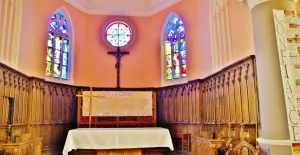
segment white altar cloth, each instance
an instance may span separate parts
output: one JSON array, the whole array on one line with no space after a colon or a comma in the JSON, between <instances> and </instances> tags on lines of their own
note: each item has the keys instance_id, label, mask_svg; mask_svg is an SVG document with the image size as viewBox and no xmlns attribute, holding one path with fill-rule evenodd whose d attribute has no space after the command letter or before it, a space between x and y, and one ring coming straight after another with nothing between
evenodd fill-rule
<instances>
[{"instance_id":1,"label":"white altar cloth","mask_svg":"<svg viewBox=\"0 0 300 155\"><path fill-rule=\"evenodd\" d=\"M63 151L63 155L67 155L69 151L79 149L117 149L140 148L148 148L163 147L167 147L174 150L170 133L168 129L157 127L147 127L145 128L80 128L69 131L67 137L64 147Z\"/></svg>"}]
</instances>

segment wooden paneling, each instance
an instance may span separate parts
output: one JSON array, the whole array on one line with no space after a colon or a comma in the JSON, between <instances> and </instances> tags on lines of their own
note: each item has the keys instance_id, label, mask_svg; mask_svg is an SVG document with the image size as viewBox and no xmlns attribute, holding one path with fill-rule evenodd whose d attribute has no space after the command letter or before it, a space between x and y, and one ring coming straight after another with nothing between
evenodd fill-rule
<instances>
[{"instance_id":1,"label":"wooden paneling","mask_svg":"<svg viewBox=\"0 0 300 155\"><path fill-rule=\"evenodd\" d=\"M255 64L255 60L254 56L250 56L235 63L212 75L204 79L191 81L185 84L178 85L160 88L157 90L158 100L158 121L159 125L169 128L172 134L181 133L189 133L193 136L192 151L195 154L212 154L208 152L203 152L202 146L211 146L214 140L223 140L225 147L229 148L229 144L234 147L241 141L240 132L246 129L249 136L246 142L254 146L257 133L258 111L258 106L256 85Z\"/></svg>"},{"instance_id":2,"label":"wooden paneling","mask_svg":"<svg viewBox=\"0 0 300 155\"><path fill-rule=\"evenodd\" d=\"M69 129L76 127L76 99L75 97L77 89L76 87L46 82L43 80L37 78L29 77L7 66L0 64L0 142L7 142L7 140L4 136L9 128L8 123L8 113L9 109L8 104L8 97L14 98L12 132L10 141L11 141L16 145L20 143L26 143L26 141L15 140L19 138L22 140L22 137L29 134L32 139L37 138L42 138L43 150L46 150L50 152L61 151L61 149L64 144L65 138ZM22 145L23 149L26 145Z\"/></svg>"},{"instance_id":3,"label":"wooden paneling","mask_svg":"<svg viewBox=\"0 0 300 155\"><path fill-rule=\"evenodd\" d=\"M153 117L92 117L93 127L131 127L154 126L161 126L170 129L171 133L189 133L192 137L192 153L210 154L202 151L208 146L217 148L219 145L212 143L223 141L222 146L233 149L243 142L254 146L257 133L258 111L258 106L255 69L255 58L251 56L231 65L216 73L204 79L191 81L185 84L158 88L146 89L153 91L153 100L158 102L153 102ZM29 77L0 63L0 142L4 143L8 140L2 137L6 135L9 128L8 123L8 97L14 98L13 120L12 131L12 141L29 134L33 138L42 138L43 150L44 154L56 152L59 153L63 147L68 130L76 127L76 122L82 127L88 127L88 117L77 116L77 100L75 95L87 88L59 84L48 82L37 78ZM102 90L118 91L127 90L134 91L132 90L140 91L140 89L135 89L95 88L95 91ZM246 139L240 136L244 134L248 135Z\"/></svg>"}]
</instances>

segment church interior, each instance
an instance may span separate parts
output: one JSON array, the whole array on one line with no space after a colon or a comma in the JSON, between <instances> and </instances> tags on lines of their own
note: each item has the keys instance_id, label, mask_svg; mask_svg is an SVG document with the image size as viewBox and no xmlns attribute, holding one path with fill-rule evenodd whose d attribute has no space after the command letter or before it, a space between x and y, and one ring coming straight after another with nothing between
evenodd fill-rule
<instances>
[{"instance_id":1,"label":"church interior","mask_svg":"<svg viewBox=\"0 0 300 155\"><path fill-rule=\"evenodd\" d=\"M167 154L202 155L300 155L300 96L296 77L300 78L300 44L298 40L300 32L300 3L296 0L50 0L0 0L0 155L84 155L163 155ZM92 137L99 138L90 144ZM109 147L110 140L114 143L114 147ZM286 28L281 24L292 23ZM294 65L293 69L286 68ZM153 140L153 145L148 144Z\"/></svg>"}]
</instances>

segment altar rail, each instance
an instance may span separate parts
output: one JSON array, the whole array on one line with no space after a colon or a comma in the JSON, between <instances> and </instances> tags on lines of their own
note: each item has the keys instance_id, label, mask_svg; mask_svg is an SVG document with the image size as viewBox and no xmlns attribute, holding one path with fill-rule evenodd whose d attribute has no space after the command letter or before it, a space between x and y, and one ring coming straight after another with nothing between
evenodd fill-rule
<instances>
[{"instance_id":1,"label":"altar rail","mask_svg":"<svg viewBox=\"0 0 300 155\"><path fill-rule=\"evenodd\" d=\"M75 97L77 88L71 86L47 82L44 80L27 76L5 65L0 63L0 142L6 147L5 143L9 140L15 144L24 143L30 139L38 138L42 138L43 149L44 153L49 152L56 152L55 150L61 150L61 148L64 144L65 138L69 129L76 127L76 99ZM14 98L13 109L12 132L10 136L8 132L9 126L8 121L10 116L8 114L9 110L8 97Z\"/></svg>"},{"instance_id":2,"label":"altar rail","mask_svg":"<svg viewBox=\"0 0 300 155\"><path fill-rule=\"evenodd\" d=\"M250 56L231 65L204 79L191 81L185 84L164 87L157 90L158 106L158 125L169 128L172 134L181 133L188 133L192 135L192 137L203 137L192 141L192 152L201 152L201 148L196 147L200 140L204 144L211 140L220 139L227 141L234 147L240 142L239 134L241 130L246 128L249 134L247 141L252 145L256 145L258 114L258 107L256 81L255 56ZM209 154L204 152L203 152L200 154ZM230 140L234 140L232 144ZM225 146L228 148L229 144Z\"/></svg>"}]
</instances>

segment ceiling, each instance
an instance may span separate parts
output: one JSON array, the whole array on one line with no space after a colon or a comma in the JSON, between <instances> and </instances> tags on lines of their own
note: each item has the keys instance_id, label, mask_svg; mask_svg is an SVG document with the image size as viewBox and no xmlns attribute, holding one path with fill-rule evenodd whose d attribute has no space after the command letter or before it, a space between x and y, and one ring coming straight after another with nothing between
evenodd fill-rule
<instances>
[{"instance_id":1,"label":"ceiling","mask_svg":"<svg viewBox=\"0 0 300 155\"><path fill-rule=\"evenodd\" d=\"M153 15L166 8L182 0L64 0L79 9L85 13L90 14L112 15L134 16L149 16Z\"/></svg>"}]
</instances>

